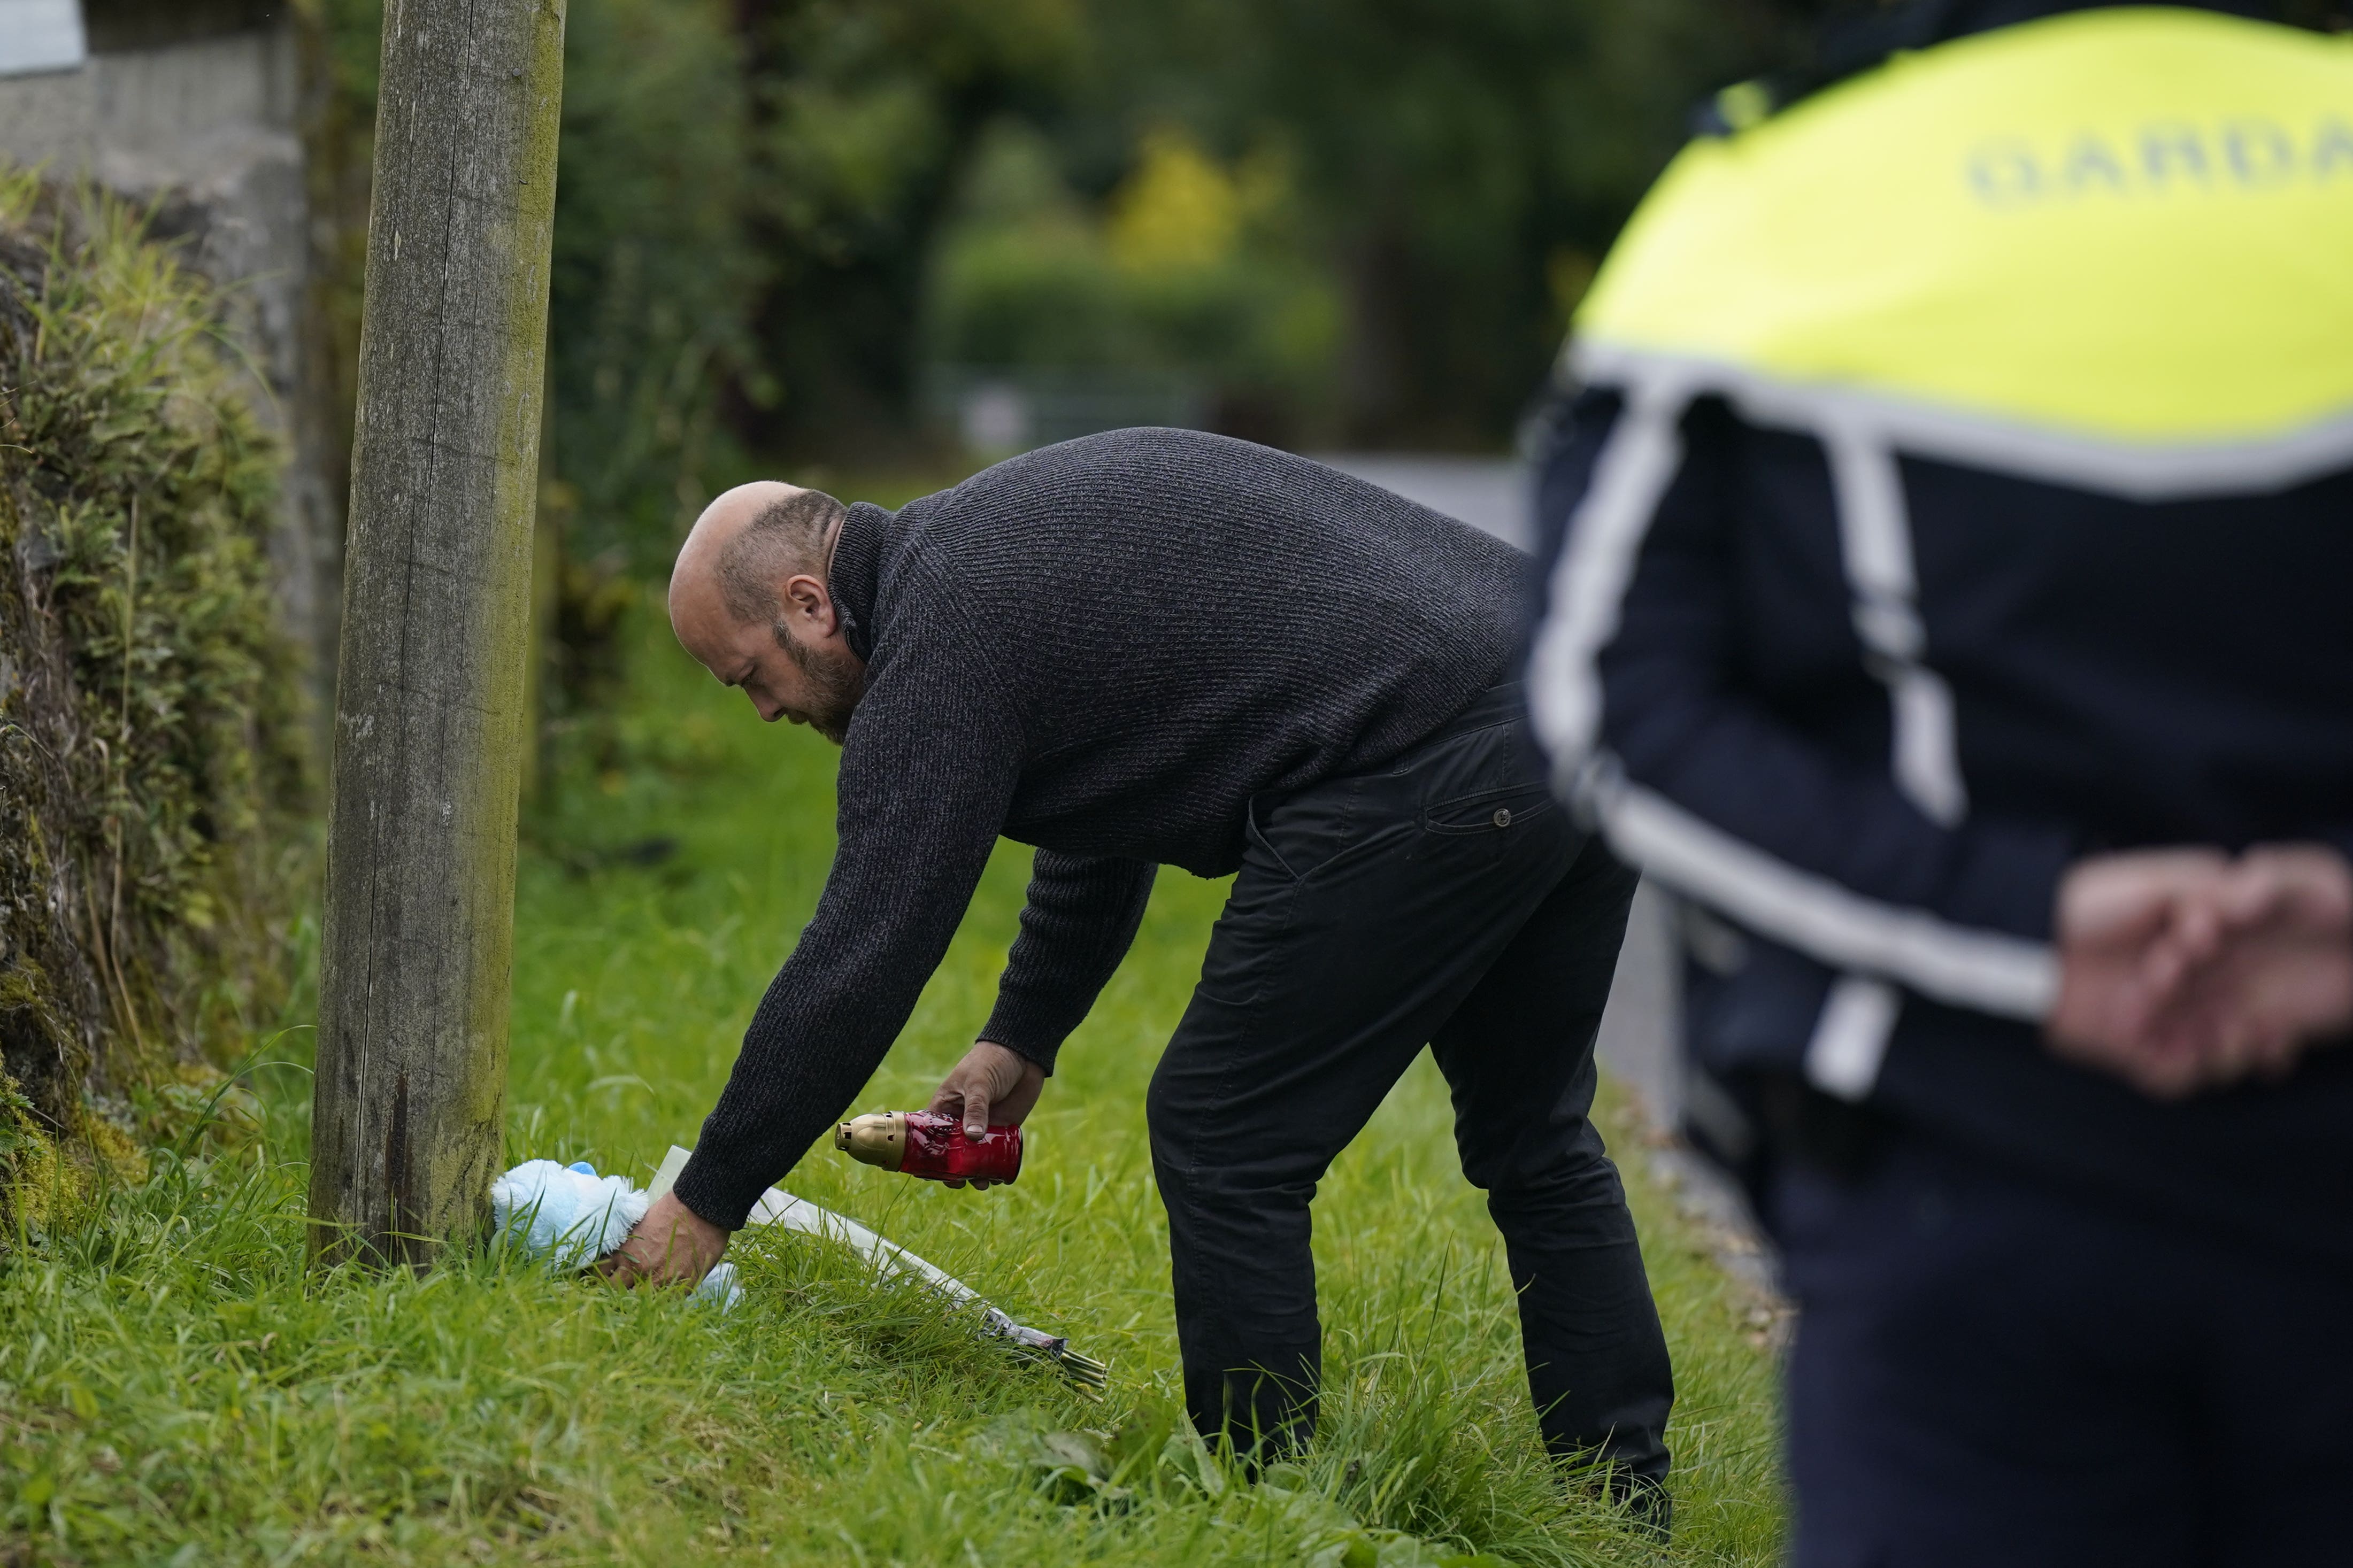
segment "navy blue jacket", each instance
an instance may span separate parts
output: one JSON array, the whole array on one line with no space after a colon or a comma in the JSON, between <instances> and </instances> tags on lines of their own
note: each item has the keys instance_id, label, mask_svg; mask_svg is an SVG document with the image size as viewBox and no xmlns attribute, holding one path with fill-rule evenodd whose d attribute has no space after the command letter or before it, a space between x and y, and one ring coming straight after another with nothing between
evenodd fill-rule
<instances>
[{"instance_id":1,"label":"navy blue jacket","mask_svg":"<svg viewBox=\"0 0 2353 1568\"><path fill-rule=\"evenodd\" d=\"M2327 104L2353 105L2353 56L2243 21L2128 11L2033 24L1857 79L1669 174L1597 285L1567 362L1539 496L1549 591L1529 670L1534 716L1567 796L1694 911L1686 1028L1696 1058L1719 1076L1790 1075L2040 1174L2158 1214L2353 1262L2353 1050L2318 1048L2291 1078L2164 1104L2052 1055L2040 1033L2057 985L2050 931L2058 880L2077 858L2127 847L2323 840L2353 856L2353 260L2323 266L2278 235L2326 250L2353 232L2353 143ZM2001 86L2016 71L2086 78L2042 132ZM2245 141L2256 115L2279 126L2280 162L2259 178ZM2104 246L2116 303L2082 275ZM2165 319L2129 313L2150 298L2175 301ZM1851 225L1851 261L1820 225ZM2161 69L2173 58L2213 63L2205 74Z\"/></svg>"}]
</instances>

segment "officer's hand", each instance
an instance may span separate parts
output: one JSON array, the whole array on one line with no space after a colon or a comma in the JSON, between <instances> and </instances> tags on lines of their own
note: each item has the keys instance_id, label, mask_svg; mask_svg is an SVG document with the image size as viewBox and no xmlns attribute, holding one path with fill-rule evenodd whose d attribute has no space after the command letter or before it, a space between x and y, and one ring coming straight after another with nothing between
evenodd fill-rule
<instances>
[{"instance_id":1,"label":"officer's hand","mask_svg":"<svg viewBox=\"0 0 2353 1568\"><path fill-rule=\"evenodd\" d=\"M2116 1073L2149 1093L2169 1099L2256 1074L2284 1074L2309 1043L2353 1029L2353 872L2341 855L2323 846L2275 846L2253 849L2234 862L2209 849L2144 851L2094 858L2077 864L2062 882L2056 924L2062 965L2062 996L2045 1027L2055 1050L2078 1061Z\"/></svg>"},{"instance_id":2,"label":"officer's hand","mask_svg":"<svg viewBox=\"0 0 2353 1568\"><path fill-rule=\"evenodd\" d=\"M1039 1101L1046 1075L1039 1066L1001 1045L985 1040L977 1042L944 1080L926 1109L934 1113L961 1117L966 1135L977 1139L992 1125L1019 1125ZM976 1180L972 1185L984 1189L993 1184Z\"/></svg>"},{"instance_id":3,"label":"officer's hand","mask_svg":"<svg viewBox=\"0 0 2353 1568\"><path fill-rule=\"evenodd\" d=\"M640 1283L695 1285L721 1260L732 1239L729 1232L702 1218L667 1192L654 1202L621 1247L597 1266L605 1278L629 1288Z\"/></svg>"},{"instance_id":4,"label":"officer's hand","mask_svg":"<svg viewBox=\"0 0 2353 1568\"><path fill-rule=\"evenodd\" d=\"M2134 851L2088 858L2069 868L2059 889L2053 925L2061 965L2061 992L2045 1028L2059 1055L2122 1076L2147 1092L2168 1099L2189 1093L2202 1080L2204 1064L2195 1031L2159 1029L2168 1009L2178 1005L2186 976L2219 953L2225 933L2222 906L2231 861L2218 849Z\"/></svg>"},{"instance_id":5,"label":"officer's hand","mask_svg":"<svg viewBox=\"0 0 2353 1568\"><path fill-rule=\"evenodd\" d=\"M2228 934L2214 957L2184 975L2179 1002L2159 1019L2158 1030L2180 1029L2197 1044L2209 1082L2225 1083L2248 1076L2283 1077L2311 1044L2353 1032L2353 866L2326 845L2258 846L2235 862L2221 895L2219 913Z\"/></svg>"}]
</instances>

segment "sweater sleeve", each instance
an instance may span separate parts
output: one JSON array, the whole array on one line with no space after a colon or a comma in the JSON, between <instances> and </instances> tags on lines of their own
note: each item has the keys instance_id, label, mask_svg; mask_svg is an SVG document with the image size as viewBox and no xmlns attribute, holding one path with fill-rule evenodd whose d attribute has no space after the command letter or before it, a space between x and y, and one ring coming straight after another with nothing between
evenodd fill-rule
<instances>
[{"instance_id":1,"label":"sweater sleeve","mask_svg":"<svg viewBox=\"0 0 2353 1568\"><path fill-rule=\"evenodd\" d=\"M1071 856L1040 848L1037 853L1018 933L999 984L997 1000L981 1037L1006 1046L1052 1073L1060 1045L1082 1019L1134 940L1150 895L1156 868L1149 863L1119 858Z\"/></svg>"},{"instance_id":2,"label":"sweater sleeve","mask_svg":"<svg viewBox=\"0 0 2353 1568\"><path fill-rule=\"evenodd\" d=\"M715 1226L740 1229L754 1204L836 1122L881 1061L941 959L971 899L1008 812L1021 762L1020 723L985 675L986 664L961 650L918 647L896 650L889 666L876 673L850 723L839 772L838 850L814 916L755 1010L728 1082L674 1191L686 1206Z\"/></svg>"},{"instance_id":3,"label":"sweater sleeve","mask_svg":"<svg viewBox=\"0 0 2353 1568\"><path fill-rule=\"evenodd\" d=\"M1768 702L1743 666L1735 556L1740 512L1733 485L1737 422L1716 404L1692 412L1621 409L1614 397L1588 393L1548 463L1538 501L1541 518L1563 538L1530 667L1533 714L1560 781L1620 853L1671 888L1835 969L1895 982L1943 1002L2012 1017L2040 1017L2055 993L2056 967L2048 944L2053 900L2074 840L2061 826L1975 814L1936 821L1883 770L1859 766L1820 744Z\"/></svg>"}]
</instances>

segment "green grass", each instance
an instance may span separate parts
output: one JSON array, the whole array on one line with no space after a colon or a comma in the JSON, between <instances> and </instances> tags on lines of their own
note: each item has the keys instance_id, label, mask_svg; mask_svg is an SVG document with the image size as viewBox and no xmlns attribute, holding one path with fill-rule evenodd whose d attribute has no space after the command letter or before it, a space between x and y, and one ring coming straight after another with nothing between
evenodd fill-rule
<instances>
[{"instance_id":1,"label":"green grass","mask_svg":"<svg viewBox=\"0 0 2353 1568\"><path fill-rule=\"evenodd\" d=\"M1663 1551L1558 1480L1538 1450L1497 1239L1453 1161L1443 1087L1424 1057L1322 1188L1315 1238L1328 1343L1324 1436L1302 1466L1256 1488L1235 1485L1181 1436L1163 1217L1150 1182L1143 1087L1187 994L1223 886L1166 874L1130 958L1060 1058L1020 1184L983 1194L914 1183L818 1151L787 1181L795 1192L864 1220L966 1279L1012 1313L1113 1363L1110 1397L1096 1404L968 1339L921 1296L872 1289L841 1254L810 1241L747 1233L738 1245L747 1300L724 1317L666 1294L620 1292L480 1258L419 1279L304 1274L301 1222L308 1080L293 1067L257 1072L266 1132L257 1147L155 1160L154 1176L74 1230L22 1237L0 1260L0 1563L384 1562L670 1563L770 1558L842 1564L1284 1563L1386 1568L1476 1552L1520 1563L1768 1563L1780 1551L1773 1363L1744 1323L1751 1304L1630 1168L1678 1372L1676 1538ZM730 1063L746 1015L815 903L830 855L834 751L804 731L765 727L643 626L617 770L565 782L534 817L519 889L510 1155L589 1159L642 1180L671 1142L689 1143ZM1003 846L940 973L860 1108L919 1105L984 1017L1019 907L1027 852ZM669 860L643 866L622 852L654 836L677 840Z\"/></svg>"}]
</instances>

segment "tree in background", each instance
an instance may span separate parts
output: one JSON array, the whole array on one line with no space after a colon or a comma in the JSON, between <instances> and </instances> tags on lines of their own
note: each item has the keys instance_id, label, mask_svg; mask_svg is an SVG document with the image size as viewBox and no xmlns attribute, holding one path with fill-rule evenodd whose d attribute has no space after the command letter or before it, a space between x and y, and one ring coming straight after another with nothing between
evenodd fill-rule
<instances>
[{"instance_id":1,"label":"tree in background","mask_svg":"<svg viewBox=\"0 0 2353 1568\"><path fill-rule=\"evenodd\" d=\"M738 426L757 448L884 457L904 450L912 422L920 318L931 256L986 125L1005 113L1048 120L1092 68L1093 28L1082 0L736 0L753 98L750 229L769 269L755 321L763 369L742 387Z\"/></svg>"},{"instance_id":2,"label":"tree in background","mask_svg":"<svg viewBox=\"0 0 2353 1568\"><path fill-rule=\"evenodd\" d=\"M1296 195L1284 158L1263 151L1227 163L1208 153L1185 130L1169 124L1143 132L1127 174L1103 197L1089 201L1072 187L1057 146L1030 122L1005 116L982 132L965 186L944 226L925 281L919 348L935 375L976 382L997 375L1059 386L1061 397L1126 395L1125 421L1197 422L1278 444L1328 440L1343 306L1332 279L1297 244Z\"/></svg>"},{"instance_id":3,"label":"tree in background","mask_svg":"<svg viewBox=\"0 0 2353 1568\"><path fill-rule=\"evenodd\" d=\"M692 503L747 464L939 461L919 393L927 364L1150 370L1199 384L1208 421L1243 435L1291 442L1500 447L1558 342L1567 312L1626 213L1684 135L1693 105L1720 84L1788 58L1810 0L572 0L552 321L550 473L566 538L565 647L589 649L613 598L577 569L594 560L638 576L659 569ZM381 0L303 0L312 26L329 315L351 360Z\"/></svg>"},{"instance_id":4,"label":"tree in background","mask_svg":"<svg viewBox=\"0 0 2353 1568\"><path fill-rule=\"evenodd\" d=\"M881 444L916 420L922 363L968 361L983 347L1002 366L1183 368L1210 384L1214 418L1241 433L1282 439L1493 447L1506 439L1600 253L1685 132L1694 104L1725 81L1795 57L1810 0L1034 0L1001 6L954 0L742 0L761 114L760 224L775 268L762 310L761 341L782 393L746 425L762 447L807 452ZM1111 235L1139 201L1166 195L1181 151L1230 187L1276 195L1225 227L1227 266L1136 267Z\"/></svg>"},{"instance_id":5,"label":"tree in background","mask_svg":"<svg viewBox=\"0 0 2353 1568\"><path fill-rule=\"evenodd\" d=\"M642 553L641 541L666 539L680 512L700 508L713 466L729 467L719 394L754 373L749 317L768 269L744 223L753 186L745 58L725 9L714 0L575 0L571 8L551 296L552 468L571 495L570 545L578 556Z\"/></svg>"},{"instance_id":6,"label":"tree in background","mask_svg":"<svg viewBox=\"0 0 2353 1568\"><path fill-rule=\"evenodd\" d=\"M582 561L617 552L633 568L647 564L649 542L664 539L707 463L725 464L719 395L752 372L749 319L767 268L745 225L752 175L746 62L729 12L720 0L575 0L569 9L550 325L549 453L573 535L567 547ZM308 0L313 79L313 196L326 220L321 273L348 429L381 24L383 0Z\"/></svg>"},{"instance_id":7,"label":"tree in background","mask_svg":"<svg viewBox=\"0 0 2353 1568\"><path fill-rule=\"evenodd\" d=\"M1294 175L1293 244L1325 268L1348 305L1335 377L1339 437L1354 444L1493 447L1504 439L1560 340L1567 312L1633 204L1685 135L1694 106L1713 89L1792 53L1788 8L1727 0L1173 0L1147 7L1098 0L1096 19L1108 61L1086 95L1096 143L1115 146L1155 123L1179 123L1230 155L1281 153Z\"/></svg>"}]
</instances>

